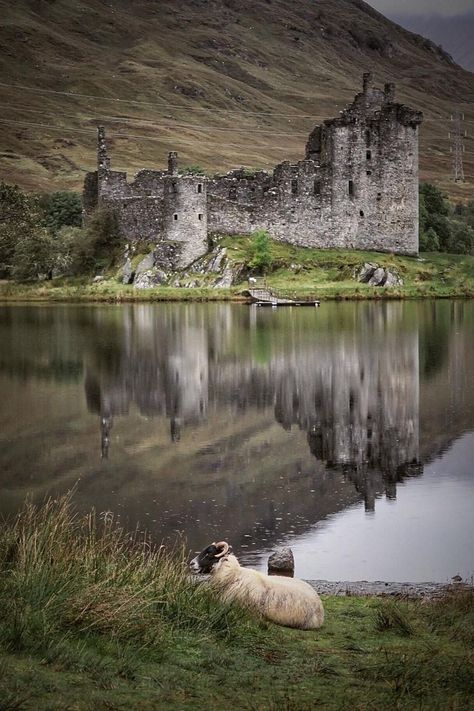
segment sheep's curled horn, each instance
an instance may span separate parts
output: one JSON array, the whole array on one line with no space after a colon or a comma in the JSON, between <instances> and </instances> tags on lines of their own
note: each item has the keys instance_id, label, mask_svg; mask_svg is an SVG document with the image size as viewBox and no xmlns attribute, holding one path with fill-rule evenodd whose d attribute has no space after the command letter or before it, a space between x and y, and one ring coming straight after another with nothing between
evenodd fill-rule
<instances>
[{"instance_id":1,"label":"sheep's curled horn","mask_svg":"<svg viewBox=\"0 0 474 711\"><path fill-rule=\"evenodd\" d=\"M212 544L215 545L218 549L222 548L223 550L219 553L214 556L218 558L225 556L228 552L230 548L229 544L224 541Z\"/></svg>"}]
</instances>

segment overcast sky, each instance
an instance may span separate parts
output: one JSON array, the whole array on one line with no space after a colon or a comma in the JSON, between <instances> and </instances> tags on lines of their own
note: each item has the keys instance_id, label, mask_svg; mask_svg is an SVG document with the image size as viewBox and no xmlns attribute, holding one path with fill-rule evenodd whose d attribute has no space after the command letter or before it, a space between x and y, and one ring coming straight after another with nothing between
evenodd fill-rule
<instances>
[{"instance_id":1,"label":"overcast sky","mask_svg":"<svg viewBox=\"0 0 474 711\"><path fill-rule=\"evenodd\" d=\"M446 0L367 0L373 7L389 17L394 16L423 14L421 15L434 14L449 16L461 14L468 12L474 12L474 0L450 0L447 3Z\"/></svg>"}]
</instances>

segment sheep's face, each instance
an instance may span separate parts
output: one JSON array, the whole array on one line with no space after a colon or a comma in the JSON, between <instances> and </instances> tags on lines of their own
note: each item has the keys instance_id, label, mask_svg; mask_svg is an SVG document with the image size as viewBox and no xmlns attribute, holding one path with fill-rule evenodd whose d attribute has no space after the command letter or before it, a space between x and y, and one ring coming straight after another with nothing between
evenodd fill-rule
<instances>
[{"instance_id":1,"label":"sheep's face","mask_svg":"<svg viewBox=\"0 0 474 711\"><path fill-rule=\"evenodd\" d=\"M219 543L213 543L207 547L192 560L189 565L192 572L196 573L205 574L211 573L215 565L222 561L223 557L230 551L230 546L225 542L221 542Z\"/></svg>"}]
</instances>

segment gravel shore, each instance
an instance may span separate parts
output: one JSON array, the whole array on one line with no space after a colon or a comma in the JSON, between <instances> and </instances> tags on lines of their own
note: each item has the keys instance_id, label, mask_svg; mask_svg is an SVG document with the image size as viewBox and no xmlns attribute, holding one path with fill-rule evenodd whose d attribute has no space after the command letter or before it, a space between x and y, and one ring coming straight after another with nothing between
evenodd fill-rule
<instances>
[{"instance_id":1,"label":"gravel shore","mask_svg":"<svg viewBox=\"0 0 474 711\"><path fill-rule=\"evenodd\" d=\"M362 581L339 581L335 582L324 580L308 580L307 582L313 586L318 593L328 595L351 596L382 596L415 599L428 599L439 596L455 589L470 588L472 587L461 581L452 583L423 582L419 583L408 582Z\"/></svg>"}]
</instances>

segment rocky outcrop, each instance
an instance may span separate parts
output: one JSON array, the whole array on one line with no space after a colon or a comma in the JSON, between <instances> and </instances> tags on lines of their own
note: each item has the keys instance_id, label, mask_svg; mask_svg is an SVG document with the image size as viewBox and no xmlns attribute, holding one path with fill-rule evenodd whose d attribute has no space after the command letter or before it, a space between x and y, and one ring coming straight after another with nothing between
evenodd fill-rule
<instances>
[{"instance_id":1,"label":"rocky outcrop","mask_svg":"<svg viewBox=\"0 0 474 711\"><path fill-rule=\"evenodd\" d=\"M227 253L227 248L223 247L218 247L194 263L192 269L194 273L198 273L204 275L218 275L212 286L214 288L228 288L240 282L244 277L246 269L245 265L230 260Z\"/></svg>"},{"instance_id":2,"label":"rocky outcrop","mask_svg":"<svg viewBox=\"0 0 474 711\"><path fill-rule=\"evenodd\" d=\"M151 252L145 256L138 264L135 270L135 281L140 275L149 271L153 269L155 265L155 259L154 254L155 253Z\"/></svg>"},{"instance_id":3,"label":"rocky outcrop","mask_svg":"<svg viewBox=\"0 0 474 711\"><path fill-rule=\"evenodd\" d=\"M127 257L124 265L122 269L122 284L129 284L133 282L134 273L133 272L132 263L129 257Z\"/></svg>"},{"instance_id":4,"label":"rocky outcrop","mask_svg":"<svg viewBox=\"0 0 474 711\"><path fill-rule=\"evenodd\" d=\"M142 271L140 273L136 273L133 284L134 288L139 289L147 289L156 287L167 283L168 275L157 267L153 267Z\"/></svg>"},{"instance_id":5,"label":"rocky outcrop","mask_svg":"<svg viewBox=\"0 0 474 711\"><path fill-rule=\"evenodd\" d=\"M399 286L403 285L403 280L395 271L391 271L374 263L365 263L355 275L358 281L373 286Z\"/></svg>"}]
</instances>

